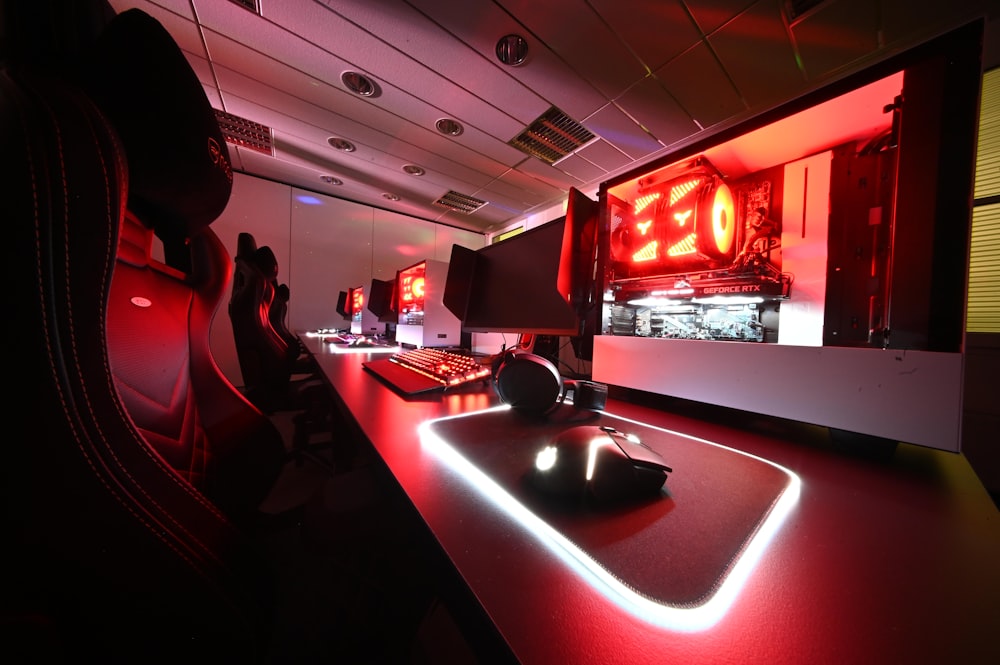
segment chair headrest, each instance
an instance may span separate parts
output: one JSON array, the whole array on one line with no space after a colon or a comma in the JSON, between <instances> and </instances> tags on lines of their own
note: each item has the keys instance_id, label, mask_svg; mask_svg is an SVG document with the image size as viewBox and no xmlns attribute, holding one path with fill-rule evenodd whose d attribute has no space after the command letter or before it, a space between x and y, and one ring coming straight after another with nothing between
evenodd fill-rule
<instances>
[{"instance_id":1,"label":"chair headrest","mask_svg":"<svg viewBox=\"0 0 1000 665\"><path fill-rule=\"evenodd\" d=\"M272 249L266 245L258 248L252 255L252 261L265 276L270 280L276 280L278 273L278 263Z\"/></svg>"},{"instance_id":2,"label":"chair headrest","mask_svg":"<svg viewBox=\"0 0 1000 665\"><path fill-rule=\"evenodd\" d=\"M245 258L249 259L257 249L257 244L253 235L247 232L240 232L238 236L236 258Z\"/></svg>"},{"instance_id":3,"label":"chair headrest","mask_svg":"<svg viewBox=\"0 0 1000 665\"><path fill-rule=\"evenodd\" d=\"M90 47L116 13L106 0L75 0L69 3L62 0L34 0L30 2L0 1L0 59L5 63L29 64L34 68L49 71L53 73L63 72L76 66L83 52Z\"/></svg>"},{"instance_id":4,"label":"chair headrest","mask_svg":"<svg viewBox=\"0 0 1000 665\"><path fill-rule=\"evenodd\" d=\"M158 21L139 9L130 9L114 17L98 40L81 73L83 84L118 132L125 150L129 168L128 208L166 243L181 242L214 221L228 204L232 189L232 172L227 147L213 110L195 73L172 37Z\"/></svg>"}]
</instances>

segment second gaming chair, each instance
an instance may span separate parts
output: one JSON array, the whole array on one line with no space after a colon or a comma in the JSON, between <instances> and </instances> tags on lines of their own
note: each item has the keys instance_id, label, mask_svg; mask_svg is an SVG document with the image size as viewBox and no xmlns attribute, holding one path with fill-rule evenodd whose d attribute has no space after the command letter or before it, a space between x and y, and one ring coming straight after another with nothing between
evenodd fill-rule
<instances>
[{"instance_id":1,"label":"second gaming chair","mask_svg":"<svg viewBox=\"0 0 1000 665\"><path fill-rule=\"evenodd\" d=\"M266 642L271 596L268 570L251 536L256 508L283 464L283 443L275 426L225 379L210 354L209 328L232 272L228 254L209 226L229 200L232 176L224 143L203 90L175 42L157 21L135 9L113 17L94 39L65 40L77 27L99 24L107 7L98 1L90 23L66 19L56 40L50 30L61 13L50 6L43 22L18 13L40 4L3 2L3 66L0 76L0 156L6 163L2 189L8 233L5 266L19 320L9 343L28 372L25 389L15 391L8 410L25 421L5 458L2 508L6 562L0 598L5 656L17 662L256 662ZM62 61L39 63L31 53L44 52L47 39L53 48L78 47ZM150 128L170 127L169 149L151 142ZM164 261L152 256L153 235L164 243ZM11 47L10 36L30 44L29 52Z\"/></svg>"},{"instance_id":2,"label":"second gaming chair","mask_svg":"<svg viewBox=\"0 0 1000 665\"><path fill-rule=\"evenodd\" d=\"M289 346L289 354L294 363L294 371L297 373L314 371L315 367L310 356L299 338L289 329L287 320L290 295L290 289L286 283L279 283L275 288L275 292L269 312L269 318L272 325Z\"/></svg>"},{"instance_id":3,"label":"second gaming chair","mask_svg":"<svg viewBox=\"0 0 1000 665\"><path fill-rule=\"evenodd\" d=\"M231 322L236 350L243 379L244 392L253 403L266 412L287 409L290 402L290 384L293 367L292 353L288 343L271 324L269 311L274 298L277 263L269 247L258 247L249 234L241 233L238 252L234 259L234 276L228 311Z\"/></svg>"},{"instance_id":4,"label":"second gaming chair","mask_svg":"<svg viewBox=\"0 0 1000 665\"><path fill-rule=\"evenodd\" d=\"M278 265L275 255L268 245L258 246L252 234L241 232L238 237L234 279L229 305L229 314L246 396L265 413L295 412L292 452L298 458L308 454L314 462L325 463L311 454L312 450L335 446L334 408L328 387L318 374L319 369L312 356L304 351L300 341L285 325L285 310L288 302L286 286L283 295L277 281ZM336 446L333 452L339 466L349 466L350 448L345 444ZM316 434L321 436L317 444L311 443Z\"/></svg>"},{"instance_id":5,"label":"second gaming chair","mask_svg":"<svg viewBox=\"0 0 1000 665\"><path fill-rule=\"evenodd\" d=\"M258 253L256 238L250 233L241 231L238 235L235 259L236 267L236 277L231 300L244 297L247 286L244 280L249 278L245 270L254 265L266 275L272 275L271 283L273 291L268 308L268 317L272 328L287 344L289 357L297 361L307 352L298 338L287 326L287 314L290 295L288 284L277 282L278 263L272 252L268 247L265 253ZM267 291L262 289L259 293L262 305L266 305ZM303 371L313 371L311 367Z\"/></svg>"}]
</instances>

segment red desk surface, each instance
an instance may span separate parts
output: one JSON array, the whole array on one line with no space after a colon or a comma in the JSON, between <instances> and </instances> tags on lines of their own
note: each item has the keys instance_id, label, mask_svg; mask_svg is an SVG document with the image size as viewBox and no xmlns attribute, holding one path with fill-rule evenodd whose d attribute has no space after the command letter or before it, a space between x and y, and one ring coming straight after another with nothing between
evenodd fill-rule
<instances>
[{"instance_id":1,"label":"red desk surface","mask_svg":"<svg viewBox=\"0 0 1000 665\"><path fill-rule=\"evenodd\" d=\"M800 497L724 615L711 628L696 630L669 629L637 618L589 582L512 516L422 444L417 427L426 420L489 408L499 403L489 387L404 399L361 367L371 354L333 354L319 339L303 337L332 387L396 479L517 658L524 663L883 663L1000 663L1000 514L963 456L905 444L887 461L844 454L830 445L825 429L748 415L693 408L690 415L615 399L609 400L608 412L756 455L793 471L801 480Z\"/></svg>"}]
</instances>

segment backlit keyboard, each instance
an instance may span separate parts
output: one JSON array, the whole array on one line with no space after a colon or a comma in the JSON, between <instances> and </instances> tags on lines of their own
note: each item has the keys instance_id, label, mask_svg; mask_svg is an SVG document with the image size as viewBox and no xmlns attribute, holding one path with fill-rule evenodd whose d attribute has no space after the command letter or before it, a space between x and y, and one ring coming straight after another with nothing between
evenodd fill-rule
<instances>
[{"instance_id":1,"label":"backlit keyboard","mask_svg":"<svg viewBox=\"0 0 1000 665\"><path fill-rule=\"evenodd\" d=\"M470 356L435 348L419 348L396 353L389 357L389 361L435 380L444 387L453 386L467 382L483 379L490 375L490 367L479 364L476 359Z\"/></svg>"}]
</instances>

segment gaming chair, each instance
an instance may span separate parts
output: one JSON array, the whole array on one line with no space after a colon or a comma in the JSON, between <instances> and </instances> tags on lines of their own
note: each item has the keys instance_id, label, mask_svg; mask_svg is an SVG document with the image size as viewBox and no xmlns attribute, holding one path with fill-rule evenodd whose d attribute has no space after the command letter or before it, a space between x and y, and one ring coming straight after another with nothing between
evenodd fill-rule
<instances>
[{"instance_id":1,"label":"gaming chair","mask_svg":"<svg viewBox=\"0 0 1000 665\"><path fill-rule=\"evenodd\" d=\"M335 445L333 404L327 385L318 375L318 367L310 354L306 353L299 339L284 325L288 300L288 287L277 283L278 263L272 249L268 245L259 246L251 233L241 232L238 237L236 255L234 259L234 276L228 309L243 382L243 391L249 400L266 413L295 412L292 454L299 457L308 456L315 462L325 463L310 452ZM334 448L334 456L340 466L349 466L350 452L346 444ZM316 434L323 435L318 444L311 441Z\"/></svg>"},{"instance_id":2,"label":"gaming chair","mask_svg":"<svg viewBox=\"0 0 1000 665\"><path fill-rule=\"evenodd\" d=\"M244 392L253 403L266 412L286 408L289 400L290 383L293 367L293 352L288 341L281 336L271 323L270 311L275 295L275 282L277 271L277 262L271 249L267 246L258 247L249 234L241 233L240 250L234 259L234 278L228 309L233 331L235 346L242 376ZM254 249L246 253L252 243Z\"/></svg>"},{"instance_id":3,"label":"gaming chair","mask_svg":"<svg viewBox=\"0 0 1000 665\"><path fill-rule=\"evenodd\" d=\"M9 345L29 381L10 398L8 414L26 420L7 446L3 482L3 520L6 563L0 605L4 656L15 662L256 662L266 641L271 599L269 572L251 538L257 507L283 465L283 442L274 425L223 377L209 349L209 328L232 273L229 256L209 225L228 203L232 179L226 147L200 83L172 38L155 19L135 9L115 16L105 3L30 3L0 2L0 157L6 162L2 187L8 240L5 264L17 318ZM152 143L151 127L171 131L164 145ZM163 243L163 260L154 257L154 236Z\"/></svg>"}]
</instances>

